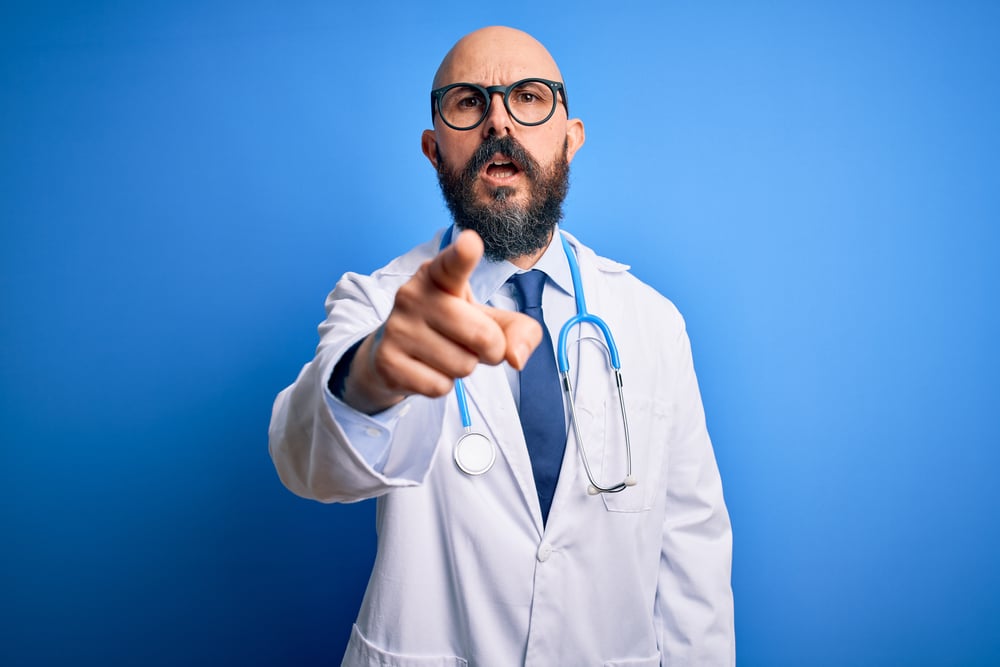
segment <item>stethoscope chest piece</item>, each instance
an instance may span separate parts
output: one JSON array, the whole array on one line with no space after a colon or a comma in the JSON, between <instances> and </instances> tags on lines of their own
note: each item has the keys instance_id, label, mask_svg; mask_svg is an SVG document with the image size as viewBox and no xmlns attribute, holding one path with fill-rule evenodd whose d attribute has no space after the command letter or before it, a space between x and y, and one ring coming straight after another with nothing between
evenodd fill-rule
<instances>
[{"instance_id":1,"label":"stethoscope chest piece","mask_svg":"<svg viewBox=\"0 0 1000 667\"><path fill-rule=\"evenodd\" d=\"M496 459L496 450L491 440L484 435L473 431L468 431L456 443L454 447L454 458L457 465L464 473L475 476L483 474L491 469Z\"/></svg>"}]
</instances>

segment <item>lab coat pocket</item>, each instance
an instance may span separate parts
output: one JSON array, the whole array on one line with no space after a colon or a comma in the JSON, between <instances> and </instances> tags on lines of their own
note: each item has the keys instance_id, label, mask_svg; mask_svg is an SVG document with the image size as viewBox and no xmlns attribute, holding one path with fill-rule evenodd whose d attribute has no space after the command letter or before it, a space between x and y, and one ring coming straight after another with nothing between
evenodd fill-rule
<instances>
[{"instance_id":1,"label":"lab coat pocket","mask_svg":"<svg viewBox=\"0 0 1000 667\"><path fill-rule=\"evenodd\" d=\"M388 652L378 647L364 637L356 623L355 623L341 667L467 667L468 663L465 659L453 656L414 656Z\"/></svg>"},{"instance_id":2,"label":"lab coat pocket","mask_svg":"<svg viewBox=\"0 0 1000 667\"><path fill-rule=\"evenodd\" d=\"M637 483L620 492L602 494L607 510L615 512L638 512L650 510L654 504L661 487L661 480L665 479L662 469L664 459L664 450L669 437L670 421L670 411L666 403L656 399L644 397L632 398L626 396L625 405L630 446L626 448L625 431L620 403L616 401L607 403L605 413L605 433L600 482L605 485L617 483L625 479L628 472L628 449L631 453L631 475Z\"/></svg>"}]
</instances>

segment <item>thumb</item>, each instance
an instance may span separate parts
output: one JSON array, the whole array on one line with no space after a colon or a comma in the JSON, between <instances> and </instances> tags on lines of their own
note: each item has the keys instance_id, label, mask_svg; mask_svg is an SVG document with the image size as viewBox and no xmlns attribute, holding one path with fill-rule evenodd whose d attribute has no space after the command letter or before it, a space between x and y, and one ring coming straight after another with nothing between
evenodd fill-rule
<instances>
[{"instance_id":1,"label":"thumb","mask_svg":"<svg viewBox=\"0 0 1000 667\"><path fill-rule=\"evenodd\" d=\"M455 238L451 244L440 252L428 265L428 275L435 286L455 296L465 296L469 278L481 259L484 251L483 243L477 232L470 230L464 230Z\"/></svg>"},{"instance_id":2,"label":"thumb","mask_svg":"<svg viewBox=\"0 0 1000 667\"><path fill-rule=\"evenodd\" d=\"M504 357L514 368L521 370L542 339L542 329L538 322L531 317L522 313L498 309L485 306L479 306L502 328L506 342L506 347Z\"/></svg>"}]
</instances>

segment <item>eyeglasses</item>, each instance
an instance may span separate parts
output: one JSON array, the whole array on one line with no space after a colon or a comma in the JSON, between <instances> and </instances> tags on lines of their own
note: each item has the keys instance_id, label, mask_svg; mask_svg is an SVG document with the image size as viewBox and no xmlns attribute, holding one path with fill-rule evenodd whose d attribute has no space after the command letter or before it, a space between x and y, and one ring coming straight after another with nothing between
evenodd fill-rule
<instances>
[{"instance_id":1,"label":"eyeglasses","mask_svg":"<svg viewBox=\"0 0 1000 667\"><path fill-rule=\"evenodd\" d=\"M495 86L485 87L470 83L454 83L431 92L432 116L436 111L446 125L456 130L470 130L480 125L489 113L493 95L499 93L503 95L504 105L512 118L521 125L530 126L541 125L550 119L554 113L560 96L568 115L568 102L565 87L562 83L540 78L531 78L518 81L508 86Z\"/></svg>"}]
</instances>

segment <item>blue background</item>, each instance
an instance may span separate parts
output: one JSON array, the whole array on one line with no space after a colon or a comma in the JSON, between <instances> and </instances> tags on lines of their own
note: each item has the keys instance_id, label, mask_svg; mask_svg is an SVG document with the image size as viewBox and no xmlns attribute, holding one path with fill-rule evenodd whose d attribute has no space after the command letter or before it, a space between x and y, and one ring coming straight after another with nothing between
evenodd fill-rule
<instances>
[{"instance_id":1,"label":"blue background","mask_svg":"<svg viewBox=\"0 0 1000 667\"><path fill-rule=\"evenodd\" d=\"M374 556L373 503L329 507L296 498L279 484L266 450L271 401L312 355L325 295L344 270L371 271L448 222L432 169L418 150L432 73L450 44L473 28L501 22L532 31L556 56L589 138L574 163L565 227L672 298L686 315L735 533L738 657L743 665L983 665L1000 663L998 352L995 291L1000 284L1000 4L983 2L636 3L623 0L606 9L587 4L469 3L172 2L4 3L0 13L0 373L2 377L0 494L0 664L9 665L104 664L337 664Z\"/></svg>"}]
</instances>

